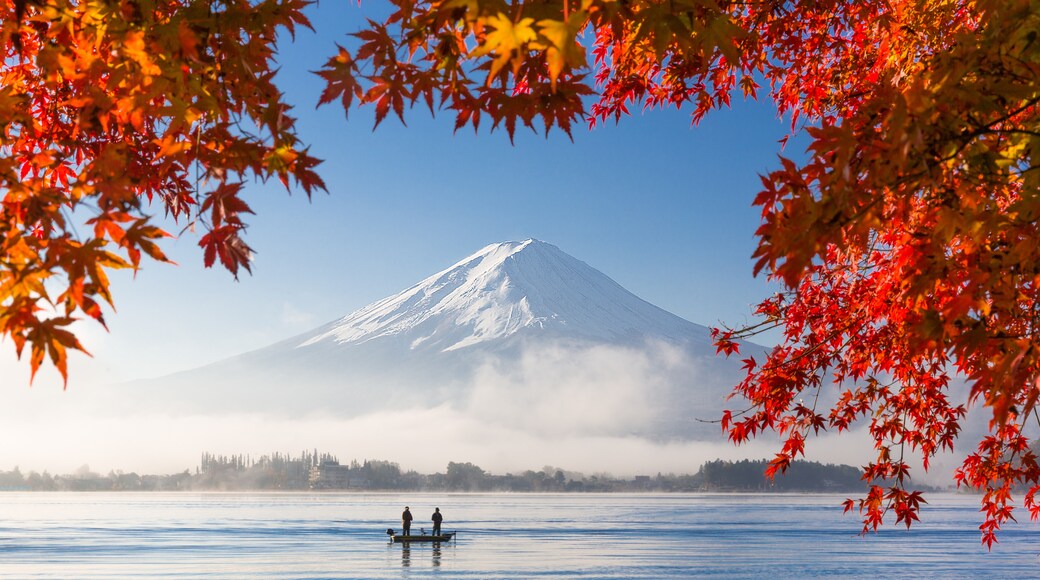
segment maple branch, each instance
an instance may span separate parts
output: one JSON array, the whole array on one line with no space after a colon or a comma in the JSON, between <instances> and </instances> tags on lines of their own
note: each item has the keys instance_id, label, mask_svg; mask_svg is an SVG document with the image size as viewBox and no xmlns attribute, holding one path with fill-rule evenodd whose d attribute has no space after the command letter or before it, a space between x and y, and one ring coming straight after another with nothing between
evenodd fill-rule
<instances>
[{"instance_id":1,"label":"maple branch","mask_svg":"<svg viewBox=\"0 0 1040 580\"><path fill-rule=\"evenodd\" d=\"M1007 112L1002 116L987 122L980 120L971 111L967 115L967 119L976 127L974 131L967 133L961 135L961 146L957 148L953 154L941 159L941 161L948 161L958 157L963 150L973 141L982 135L999 132L994 128L1021 114L1040 103L1040 97L1033 97L1027 101L1017 109Z\"/></svg>"},{"instance_id":2,"label":"maple branch","mask_svg":"<svg viewBox=\"0 0 1040 580\"><path fill-rule=\"evenodd\" d=\"M793 364L813 354L819 350L825 347L827 342L834 337L846 334L851 328L859 323L859 320L854 320L844 327L834 331L824 340L818 341L807 349L796 356L783 361L778 365L771 366L763 365L762 371L773 371ZM843 342L840 346L834 349L834 354L829 358L834 359L850 344L854 333L848 332L849 336ZM823 367L822 370L827 371L830 365ZM860 328L866 325L859 324Z\"/></svg>"},{"instance_id":3,"label":"maple branch","mask_svg":"<svg viewBox=\"0 0 1040 580\"><path fill-rule=\"evenodd\" d=\"M743 339L763 333L783 326L783 321L769 319L753 325L743 327L739 329L727 329L730 333L730 338Z\"/></svg>"},{"instance_id":4,"label":"maple branch","mask_svg":"<svg viewBox=\"0 0 1040 580\"><path fill-rule=\"evenodd\" d=\"M907 411L905 406L904 406L900 420L900 427L899 456L899 463L903 465L905 456L906 428L906 417ZM903 476L901 471L896 478L896 485L903 489Z\"/></svg>"},{"instance_id":5,"label":"maple branch","mask_svg":"<svg viewBox=\"0 0 1040 580\"><path fill-rule=\"evenodd\" d=\"M816 390L814 397L812 409L811 410L815 416L817 408L821 391L821 387L817 385Z\"/></svg>"},{"instance_id":6,"label":"maple branch","mask_svg":"<svg viewBox=\"0 0 1040 580\"><path fill-rule=\"evenodd\" d=\"M741 417L754 410L757 406L752 406L744 409L740 411L735 412L731 412L731 417ZM712 424L721 423L723 419L714 419L716 420L707 419L695 418L696 421L703 423Z\"/></svg>"}]
</instances>

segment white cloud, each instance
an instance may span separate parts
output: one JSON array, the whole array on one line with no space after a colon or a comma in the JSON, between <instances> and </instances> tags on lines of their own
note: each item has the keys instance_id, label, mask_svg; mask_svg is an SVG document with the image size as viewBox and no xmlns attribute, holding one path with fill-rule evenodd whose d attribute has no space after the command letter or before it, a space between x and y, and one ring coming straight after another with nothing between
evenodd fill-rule
<instances>
[{"instance_id":1,"label":"white cloud","mask_svg":"<svg viewBox=\"0 0 1040 580\"><path fill-rule=\"evenodd\" d=\"M337 454L342 460L371 458L395 461L407 469L442 472L449 461L468 461L494 472L521 471L551 464L575 471L627 474L666 472L695 472L702 462L722 457L763 457L770 453L763 443L735 449L719 435L715 442L656 441L631 435L658 420L668 409L673 383L696 376L696 365L677 348L655 343L644 348L552 346L529 349L516 360L487 362L475 375L474 384L458 399L433 408L393 409L346 419L329 414L289 417L275 409L253 414L235 412L178 414L130 409L114 412L118 391L99 386L47 394L27 390L3 394L11 404L0 410L0 438L21 443L0 450L0 469L21 465L23 470L70 471L85 463L101 473L111 469L163 473L195 466L202 451L258 455L317 448Z\"/></svg>"},{"instance_id":2,"label":"white cloud","mask_svg":"<svg viewBox=\"0 0 1040 580\"><path fill-rule=\"evenodd\" d=\"M201 452L261 455L275 452L292 453L315 448L336 454L342 459L386 459L423 472L443 471L449 461L471 462L495 473L516 472L551 464L567 470L620 475L695 472L703 462L716 459L771 458L779 448L775 436L767 434L741 448L730 444L716 426L702 426L700 440L635 435L658 427L665 417L685 428L697 419L715 417L727 385L709 385L699 364L677 348L658 343L642 348L559 345L530 348L513 360L489 360L475 373L472 385L450 401L431 408L397 408L350 417L336 416L340 408L326 406L325 412L293 417L277 408L251 414L236 411L175 413L131 402L116 389L74 381L65 392L52 369L44 373L33 388L26 387L27 365L13 361L13 354L0 351L0 370L5 381L0 396L0 437L9 443L0 449L0 467L69 472L86 463L99 473L114 469L152 473L168 473L196 466ZM850 434L828 434L809 440L807 460L863 466L876 454L862 428ZM940 456L930 475L915 467L914 480L946 485L959 456ZM74 369L76 379L105 373L84 366ZM691 400L681 399L680 384L697 395ZM287 391L286 397L301 397L301 390Z\"/></svg>"},{"instance_id":3,"label":"white cloud","mask_svg":"<svg viewBox=\"0 0 1040 580\"><path fill-rule=\"evenodd\" d=\"M475 374L470 398L464 407L468 413L492 423L548 436L621 434L644 429L664 411L670 386L683 375L693 376L695 367L673 346L656 343L645 348L628 348L613 346L573 347L557 345L526 348L518 361L492 360L480 367Z\"/></svg>"}]
</instances>

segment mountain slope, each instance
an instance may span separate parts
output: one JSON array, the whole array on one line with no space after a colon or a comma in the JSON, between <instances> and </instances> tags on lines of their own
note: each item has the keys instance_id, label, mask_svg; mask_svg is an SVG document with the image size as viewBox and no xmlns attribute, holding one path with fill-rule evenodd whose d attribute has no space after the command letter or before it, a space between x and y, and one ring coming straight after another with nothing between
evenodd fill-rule
<instances>
[{"instance_id":1,"label":"mountain slope","mask_svg":"<svg viewBox=\"0 0 1040 580\"><path fill-rule=\"evenodd\" d=\"M640 299L597 270L545 242L530 240L489 245L450 267L393 296L380 300L319 328L268 347L176 375L134 383L127 396L164 411L191 413L242 412L302 416L318 413L346 418L403 409L428 409L442 406L526 428L566 430L579 427L595 433L632 434L657 438L688 437L718 429L693 420L718 416L723 398L738 377L737 363L715 357L707 328L685 320Z\"/></svg>"}]
</instances>

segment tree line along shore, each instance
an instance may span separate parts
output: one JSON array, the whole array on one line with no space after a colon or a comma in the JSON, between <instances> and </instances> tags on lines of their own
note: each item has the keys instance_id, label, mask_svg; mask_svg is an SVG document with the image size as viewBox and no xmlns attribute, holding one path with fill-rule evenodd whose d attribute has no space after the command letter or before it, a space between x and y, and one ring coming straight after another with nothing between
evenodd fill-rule
<instances>
[{"instance_id":1,"label":"tree line along shore","mask_svg":"<svg viewBox=\"0 0 1040 580\"><path fill-rule=\"evenodd\" d=\"M0 471L0 491L295 491L328 490L446 492L834 492L862 490L861 470L852 466L795 461L785 474L770 481L763 476L768 460L712 461L704 463L695 474L664 474L617 477L607 474L587 475L553 467L501 475L492 474L471 463L449 462L444 473L423 474L413 470L402 470L397 463L380 460L352 461L343 465L332 454L307 451L295 456L276 453L255 458L244 455L218 455L204 453L196 470L163 475L144 475L113 470L106 475L92 472L86 465L70 474L56 475L35 472L23 473L16 467L8 472Z\"/></svg>"}]
</instances>

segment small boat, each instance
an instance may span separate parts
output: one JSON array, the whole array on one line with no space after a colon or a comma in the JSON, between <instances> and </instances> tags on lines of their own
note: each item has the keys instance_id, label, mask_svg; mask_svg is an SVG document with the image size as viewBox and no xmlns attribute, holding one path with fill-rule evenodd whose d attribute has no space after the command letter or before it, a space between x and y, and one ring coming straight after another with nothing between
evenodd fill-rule
<instances>
[{"instance_id":1,"label":"small boat","mask_svg":"<svg viewBox=\"0 0 1040 580\"><path fill-rule=\"evenodd\" d=\"M427 535L424 533L420 535L399 535L390 527L386 532L392 543L432 542L445 542L450 541L455 537L455 532L450 532L437 535Z\"/></svg>"}]
</instances>

